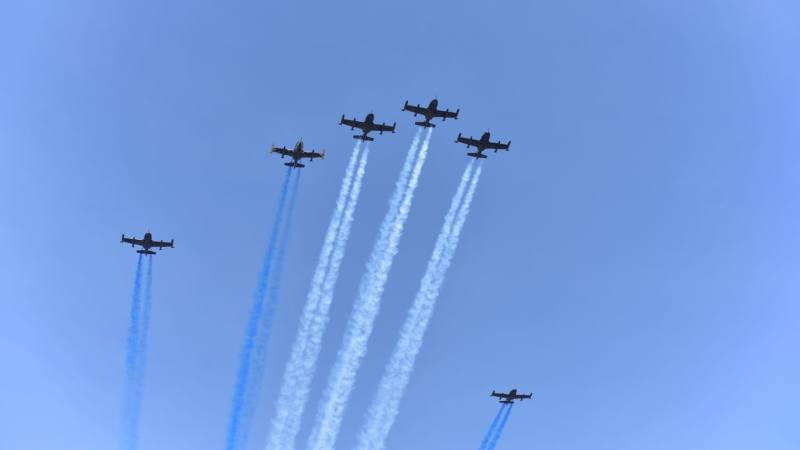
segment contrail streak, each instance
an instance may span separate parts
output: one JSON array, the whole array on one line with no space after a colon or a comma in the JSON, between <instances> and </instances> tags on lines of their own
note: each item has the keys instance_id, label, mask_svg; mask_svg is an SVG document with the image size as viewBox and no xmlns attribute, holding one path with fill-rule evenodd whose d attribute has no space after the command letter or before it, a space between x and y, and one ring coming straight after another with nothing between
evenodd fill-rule
<instances>
[{"instance_id":1,"label":"contrail streak","mask_svg":"<svg viewBox=\"0 0 800 450\"><path fill-rule=\"evenodd\" d=\"M275 259L272 264L271 274L268 284L268 295L259 329L249 378L250 382L246 390L243 407L239 423L236 448L246 448L253 418L258 400L265 369L266 356L272 328L272 323L279 299L281 281L285 256L289 241L302 171L293 169L293 179L287 201L285 220L279 237Z\"/></svg>"},{"instance_id":2,"label":"contrail streak","mask_svg":"<svg viewBox=\"0 0 800 450\"><path fill-rule=\"evenodd\" d=\"M505 428L509 418L511 412L513 408L513 404L510 404L504 414L500 423L489 444L486 448L486 450L494 450Z\"/></svg>"},{"instance_id":3,"label":"contrail streak","mask_svg":"<svg viewBox=\"0 0 800 450\"><path fill-rule=\"evenodd\" d=\"M501 419L501 417L507 406L506 404L502 404L493 420L490 425L480 444L479 450L486 450L494 434Z\"/></svg>"},{"instance_id":4,"label":"contrail streak","mask_svg":"<svg viewBox=\"0 0 800 450\"><path fill-rule=\"evenodd\" d=\"M249 378L251 369L252 356L264 307L264 300L272 263L284 210L292 169L287 167L275 215L254 297L254 302L250 314L240 357L240 363L233 396L226 439L226 450L234 450L239 439L238 432L246 393L250 382Z\"/></svg>"},{"instance_id":5,"label":"contrail streak","mask_svg":"<svg viewBox=\"0 0 800 450\"><path fill-rule=\"evenodd\" d=\"M135 449L138 444L138 430L134 416L136 406L135 401L136 389L135 391L136 369L138 358L141 304L142 254L138 254L137 263L131 299L130 322L128 330L126 360L126 382L125 403L123 417L123 432L122 449Z\"/></svg>"},{"instance_id":6,"label":"contrail streak","mask_svg":"<svg viewBox=\"0 0 800 450\"><path fill-rule=\"evenodd\" d=\"M353 151L342 183L334 212L327 231L301 319L300 324L284 374L275 412L267 442L266 449L292 449L300 426L303 410L307 401L311 383L319 354L334 290L350 233L368 159L369 149L365 148L359 160L360 143L357 143Z\"/></svg>"},{"instance_id":7,"label":"contrail streak","mask_svg":"<svg viewBox=\"0 0 800 450\"><path fill-rule=\"evenodd\" d=\"M452 260L480 175L480 165L473 176L473 162L470 162L465 169L446 215L415 299L408 313L390 361L387 365L366 417L366 422L361 431L357 448L361 450L382 449L389 432L399 411L399 405L413 370L416 357L423 343L424 335L433 312L446 273ZM469 183L469 189L464 198Z\"/></svg>"},{"instance_id":8,"label":"contrail streak","mask_svg":"<svg viewBox=\"0 0 800 450\"><path fill-rule=\"evenodd\" d=\"M403 186L398 183L390 208L382 224L359 289L359 295L349 319L344 339L337 356L337 360L329 377L327 387L318 411L316 423L309 440L308 448L315 450L327 450L333 448L350 395L374 325L374 321L380 309L380 302L393 261L398 251L405 223L408 217L421 171L425 161L430 141L432 130L428 129L427 133L417 156L407 184ZM398 205L393 199L399 196L398 190L402 190L402 201Z\"/></svg>"}]
</instances>

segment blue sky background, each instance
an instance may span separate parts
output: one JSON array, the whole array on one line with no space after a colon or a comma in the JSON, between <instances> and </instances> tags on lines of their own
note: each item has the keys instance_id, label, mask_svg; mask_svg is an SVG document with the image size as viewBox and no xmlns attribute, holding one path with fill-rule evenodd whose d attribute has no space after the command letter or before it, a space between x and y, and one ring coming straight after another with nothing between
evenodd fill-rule
<instances>
[{"instance_id":1,"label":"blue sky background","mask_svg":"<svg viewBox=\"0 0 800 450\"><path fill-rule=\"evenodd\" d=\"M175 238L176 247L154 258L154 297L141 433L142 449L222 449L242 337L284 167L267 151L270 144L290 145L300 137L329 154L303 171L297 215L251 449L261 448L310 277L353 141L350 132L336 125L342 113L398 122L398 134L378 138L373 150L306 420L313 416L389 194L414 131L411 114L399 112L405 100L422 103L437 95L443 107L461 108L461 119L437 127L401 248L339 441L339 448L350 448L418 283L466 157L453 141L458 131L476 136L487 129L513 143L510 153L491 155L388 447L395 449L463 449L477 446L498 406L486 396L494 388L533 391L535 400L516 406L499 448L565 449L797 449L800 445L799 319L800 131L800 6L789 1L282 2L47 2L31 0L0 5L0 231L5 238L0 258L0 449L108 449L117 446L123 396L125 339L136 254L117 243L120 233L140 235L150 226L157 238Z\"/></svg>"}]
</instances>

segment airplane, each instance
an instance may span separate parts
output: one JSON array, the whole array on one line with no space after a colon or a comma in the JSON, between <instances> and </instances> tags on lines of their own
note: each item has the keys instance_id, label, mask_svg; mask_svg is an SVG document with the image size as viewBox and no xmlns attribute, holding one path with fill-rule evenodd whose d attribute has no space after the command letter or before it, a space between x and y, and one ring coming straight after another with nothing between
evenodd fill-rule
<instances>
[{"instance_id":1,"label":"airplane","mask_svg":"<svg viewBox=\"0 0 800 450\"><path fill-rule=\"evenodd\" d=\"M496 153L499 150L508 150L512 141L505 144L498 142L490 142L490 132L486 131L482 136L480 140L473 139L472 137L468 138L463 138L460 132L455 142L466 144L468 148L473 145L477 148L477 152L471 153L467 153L468 156L475 157L476 159L483 158L487 158L487 156L483 154L483 151L487 149L494 149Z\"/></svg>"},{"instance_id":2,"label":"airplane","mask_svg":"<svg viewBox=\"0 0 800 450\"><path fill-rule=\"evenodd\" d=\"M500 398L499 403L506 404L513 404L515 400L519 399L521 401L532 398L532 394L517 394L517 389L513 389L506 393L498 393L493 390L489 397L496 397Z\"/></svg>"},{"instance_id":3,"label":"airplane","mask_svg":"<svg viewBox=\"0 0 800 450\"><path fill-rule=\"evenodd\" d=\"M353 138L365 141L374 141L374 138L369 137L368 134L372 131L379 131L380 135L384 132L395 132L396 122L391 126L386 125L385 123L381 124L374 124L374 113L369 113L363 122L359 121L354 117L353 119L346 119L344 115L342 115L339 125L343 125L350 126L351 130L355 128L362 130L363 134L359 135L354 135Z\"/></svg>"},{"instance_id":4,"label":"airplane","mask_svg":"<svg viewBox=\"0 0 800 450\"><path fill-rule=\"evenodd\" d=\"M319 152L313 151L304 151L304 144L301 138L295 145L293 150L290 150L285 147L277 147L273 145L271 151L273 153L279 153L283 159L286 155L292 158L293 162L284 163L285 166L296 168L302 168L306 166L298 162L303 158L308 158L311 162L315 158L325 159L325 151Z\"/></svg>"},{"instance_id":5,"label":"airplane","mask_svg":"<svg viewBox=\"0 0 800 450\"><path fill-rule=\"evenodd\" d=\"M142 254L153 255L157 253L149 249L158 247L159 251L165 247L174 248L174 240L170 240L169 242L163 241L154 241L150 232L147 232L141 240L134 237L129 238L123 234L121 238L121 243L128 243L132 246L141 246L142 250L137 250L137 253Z\"/></svg>"},{"instance_id":6,"label":"airplane","mask_svg":"<svg viewBox=\"0 0 800 450\"><path fill-rule=\"evenodd\" d=\"M432 118L440 117L444 120L451 118L457 119L460 109L458 109L454 112L450 112L449 109L445 110L438 110L438 100L434 98L429 104L427 108L419 105L409 105L407 100L402 110L413 112L415 117L419 114L425 115L425 121L415 122L416 125L424 127L435 127L436 125L431 123Z\"/></svg>"}]
</instances>

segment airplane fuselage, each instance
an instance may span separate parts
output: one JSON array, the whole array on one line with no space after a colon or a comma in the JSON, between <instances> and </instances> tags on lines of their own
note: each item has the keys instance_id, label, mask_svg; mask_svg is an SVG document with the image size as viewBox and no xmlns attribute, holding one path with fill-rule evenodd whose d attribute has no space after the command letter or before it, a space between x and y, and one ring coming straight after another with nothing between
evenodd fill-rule
<instances>
[{"instance_id":1,"label":"airplane fuselage","mask_svg":"<svg viewBox=\"0 0 800 450\"><path fill-rule=\"evenodd\" d=\"M433 99L429 104L426 110L423 114L426 118L425 122L430 123L430 121L434 118L438 108L438 101L437 99Z\"/></svg>"},{"instance_id":2,"label":"airplane fuselage","mask_svg":"<svg viewBox=\"0 0 800 450\"><path fill-rule=\"evenodd\" d=\"M149 233L145 233L143 240L144 242L142 246L144 250L148 250L153 247L153 245L152 234L148 232Z\"/></svg>"},{"instance_id":3,"label":"airplane fuselage","mask_svg":"<svg viewBox=\"0 0 800 450\"><path fill-rule=\"evenodd\" d=\"M304 149L304 145L302 140L297 142L293 151L292 158L294 159L295 163L298 163L302 157Z\"/></svg>"},{"instance_id":4,"label":"airplane fuselage","mask_svg":"<svg viewBox=\"0 0 800 450\"><path fill-rule=\"evenodd\" d=\"M370 113L366 116L365 121L365 126L362 130L362 137L366 140L368 139L368 135L374 128L374 113Z\"/></svg>"},{"instance_id":5,"label":"airplane fuselage","mask_svg":"<svg viewBox=\"0 0 800 450\"><path fill-rule=\"evenodd\" d=\"M468 153L469 156L472 156L478 159L487 157L482 153L488 148L490 141L490 133L486 131L478 142L476 146L477 150L475 153ZM470 146L468 143L467 145L468 149Z\"/></svg>"}]
</instances>

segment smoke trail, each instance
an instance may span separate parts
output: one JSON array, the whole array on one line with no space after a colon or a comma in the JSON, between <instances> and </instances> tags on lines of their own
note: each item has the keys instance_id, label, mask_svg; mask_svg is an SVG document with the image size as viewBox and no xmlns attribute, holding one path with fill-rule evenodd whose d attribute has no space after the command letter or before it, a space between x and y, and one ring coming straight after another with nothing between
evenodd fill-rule
<instances>
[{"instance_id":1,"label":"smoke trail","mask_svg":"<svg viewBox=\"0 0 800 450\"><path fill-rule=\"evenodd\" d=\"M254 303L251 310L240 357L240 363L233 396L226 439L226 450L234 450L238 441L239 426L245 398L249 385L249 378L253 351L264 307L264 299L278 236L285 206L292 169L287 168L282 186L273 224L264 258L262 267L254 297Z\"/></svg>"},{"instance_id":2,"label":"smoke trail","mask_svg":"<svg viewBox=\"0 0 800 450\"><path fill-rule=\"evenodd\" d=\"M123 417L123 432L122 449L135 449L138 443L136 422L134 418L135 404L135 393L136 368L138 357L138 353L141 306L142 253L138 255L131 301L130 318L127 341L126 364L125 403Z\"/></svg>"},{"instance_id":3,"label":"smoke trail","mask_svg":"<svg viewBox=\"0 0 800 450\"><path fill-rule=\"evenodd\" d=\"M502 404L499 409L496 415L491 423L489 428L483 438L480 444L479 450L486 450L494 434L502 415L506 408L508 404Z\"/></svg>"},{"instance_id":4,"label":"smoke trail","mask_svg":"<svg viewBox=\"0 0 800 450\"><path fill-rule=\"evenodd\" d=\"M287 202L285 220L281 231L268 285L268 295L258 333L249 377L250 383L245 394L243 408L239 422L236 448L245 448L249 435L253 418L258 400L264 372L268 345L271 334L271 327L279 299L280 287L285 256L289 241L302 171L295 170Z\"/></svg>"},{"instance_id":5,"label":"smoke trail","mask_svg":"<svg viewBox=\"0 0 800 450\"><path fill-rule=\"evenodd\" d=\"M148 336L149 334L150 313L152 304L152 255L146 256L147 264L145 279L144 299L142 303L140 320L137 343L137 348L133 371L131 404L130 417L130 425L135 441L134 447L138 446L138 433L144 382L144 374L146 362Z\"/></svg>"},{"instance_id":6,"label":"smoke trail","mask_svg":"<svg viewBox=\"0 0 800 450\"><path fill-rule=\"evenodd\" d=\"M374 326L374 321L379 311L382 294L395 256L398 252L404 226L409 213L421 171L425 161L432 132L429 128L416 159L407 186L396 186L403 190L401 203L394 211L395 202L390 202L390 208L382 224L359 289L359 295L348 323L344 339L337 356L337 360L329 377L328 384L318 411L316 423L309 440L308 448L316 450L327 450L333 448L356 376L362 360L367 350L368 340Z\"/></svg>"},{"instance_id":7,"label":"smoke trail","mask_svg":"<svg viewBox=\"0 0 800 450\"><path fill-rule=\"evenodd\" d=\"M294 442L299 429L303 410L309 394L309 387L315 370L334 289L350 232L366 168L369 148L365 148L359 161L360 143L357 143L352 153L340 190L335 209L327 231L301 319L299 329L285 371L267 444L267 449L289 449L294 447Z\"/></svg>"},{"instance_id":8,"label":"smoke trail","mask_svg":"<svg viewBox=\"0 0 800 450\"><path fill-rule=\"evenodd\" d=\"M366 417L366 421L359 436L358 449L383 449L388 434L399 411L399 405L413 370L415 359L422 345L425 331L432 316L435 304L446 272L451 262L463 223L461 215L468 211L480 172L480 166L476 172L465 201L464 196L472 176L473 162L470 162L465 169L451 203L420 284L420 288L408 313L390 361L387 365Z\"/></svg>"},{"instance_id":9,"label":"smoke trail","mask_svg":"<svg viewBox=\"0 0 800 450\"><path fill-rule=\"evenodd\" d=\"M511 412L513 408L513 404L510 404L505 412L499 425L489 444L486 448L486 450L494 450L505 428L509 418Z\"/></svg>"}]
</instances>

